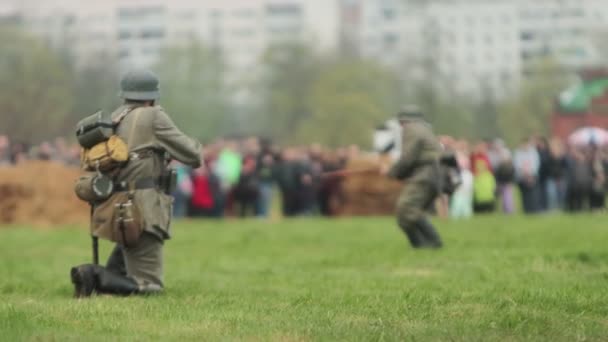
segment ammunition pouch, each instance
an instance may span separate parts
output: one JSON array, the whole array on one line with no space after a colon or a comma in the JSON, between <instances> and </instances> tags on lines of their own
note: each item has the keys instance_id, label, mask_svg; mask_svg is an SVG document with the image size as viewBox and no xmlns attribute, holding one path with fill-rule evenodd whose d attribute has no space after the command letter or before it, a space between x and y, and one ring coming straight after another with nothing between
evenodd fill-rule
<instances>
[{"instance_id":1,"label":"ammunition pouch","mask_svg":"<svg viewBox=\"0 0 608 342\"><path fill-rule=\"evenodd\" d=\"M139 240L144 228L144 221L141 211L134 198L133 191L129 192L116 192L106 201L94 207L93 214L93 218L91 228L91 232L93 236L111 241L126 247L132 246Z\"/></svg>"},{"instance_id":2,"label":"ammunition pouch","mask_svg":"<svg viewBox=\"0 0 608 342\"><path fill-rule=\"evenodd\" d=\"M168 168L165 172L160 178L160 188L165 194L170 195L174 192L177 186L177 173L176 169Z\"/></svg>"}]
</instances>

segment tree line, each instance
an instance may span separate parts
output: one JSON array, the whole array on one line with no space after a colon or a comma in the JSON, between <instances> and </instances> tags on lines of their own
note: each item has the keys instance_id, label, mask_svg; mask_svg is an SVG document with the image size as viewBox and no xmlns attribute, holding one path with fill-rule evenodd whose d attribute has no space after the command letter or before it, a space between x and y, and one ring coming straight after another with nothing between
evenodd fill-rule
<instances>
[{"instance_id":1,"label":"tree line","mask_svg":"<svg viewBox=\"0 0 608 342\"><path fill-rule=\"evenodd\" d=\"M237 74L228 70L221 51L207 48L197 40L183 46L170 46L162 50L158 63L154 68L161 78L161 103L187 133L207 142L222 136L256 134L287 144L321 143L332 147L350 144L369 145L374 128L395 114L402 105L412 103L420 105L427 113L437 132L470 139L501 137L512 143L530 134L549 134L549 118L555 96L567 86L566 74L558 64L546 60L536 67L536 72L523 80L519 91L509 98L498 100L491 95L482 93L478 101L447 91L437 91L437 84L450 85L449 81L435 74L416 80L409 76L407 68L396 70L351 54L320 52L308 42L286 42L270 46L260 58L256 69ZM83 68L76 68L68 50L52 50L44 42L29 34L11 27L0 27L0 41L3 47L0 51L0 133L9 135L14 139L33 143L59 136L72 136L74 124L81 118L100 109L111 111L121 102L118 96L119 73L116 61L106 58L95 60Z\"/></svg>"}]
</instances>

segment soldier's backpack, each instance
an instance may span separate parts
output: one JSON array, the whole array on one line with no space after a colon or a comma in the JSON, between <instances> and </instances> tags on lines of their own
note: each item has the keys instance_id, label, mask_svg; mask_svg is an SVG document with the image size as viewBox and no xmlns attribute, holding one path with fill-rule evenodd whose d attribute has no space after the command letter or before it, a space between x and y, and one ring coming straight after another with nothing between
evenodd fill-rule
<instances>
[{"instance_id":1,"label":"soldier's backpack","mask_svg":"<svg viewBox=\"0 0 608 342\"><path fill-rule=\"evenodd\" d=\"M112 171L119 167L128 161L129 157L129 149L127 143L116 134L116 130L121 122L129 113L133 109L127 108L113 120L101 111L85 118L77 124L76 134L78 141L82 148L81 155L81 166L86 171L95 171L103 173Z\"/></svg>"},{"instance_id":2,"label":"soldier's backpack","mask_svg":"<svg viewBox=\"0 0 608 342\"><path fill-rule=\"evenodd\" d=\"M93 206L91 228L91 232L94 237L106 239L128 247L137 241L143 231L143 217L134 197L134 183L125 191L115 191L113 173L129 161L129 145L132 141L126 142L116 134L118 127L123 120L133 109L128 107L113 120L100 111L80 121L77 125L77 139L82 148L81 155L81 164L83 169L88 172L78 180L75 189L77 196L84 201L88 202ZM135 110L133 122L129 137L133 137L140 111Z\"/></svg>"}]
</instances>

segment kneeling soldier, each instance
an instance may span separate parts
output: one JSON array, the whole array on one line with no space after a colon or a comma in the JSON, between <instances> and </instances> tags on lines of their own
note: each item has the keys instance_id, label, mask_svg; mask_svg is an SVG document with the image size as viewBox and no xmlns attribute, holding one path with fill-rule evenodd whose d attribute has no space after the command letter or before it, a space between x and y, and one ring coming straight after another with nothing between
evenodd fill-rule
<instances>
[{"instance_id":1,"label":"kneeling soldier","mask_svg":"<svg viewBox=\"0 0 608 342\"><path fill-rule=\"evenodd\" d=\"M152 72L143 70L128 72L121 80L121 97L125 103L110 116L115 136L125 143L129 158L115 169L108 172L112 190L108 198L93 206L92 225L93 235L109 239L117 243L105 267L93 264L80 265L71 269L71 280L74 285L76 297L87 297L94 293L124 295L154 293L163 290L163 242L170 238L172 199L169 194L172 175L167 165L172 158L197 169L201 163L201 145L181 132L162 108L156 105L159 95L159 80ZM105 225L112 226L113 233L96 233L97 228ZM96 174L101 175L98 160ZM119 231L114 227L120 219ZM128 200L119 203L120 198Z\"/></svg>"}]
</instances>

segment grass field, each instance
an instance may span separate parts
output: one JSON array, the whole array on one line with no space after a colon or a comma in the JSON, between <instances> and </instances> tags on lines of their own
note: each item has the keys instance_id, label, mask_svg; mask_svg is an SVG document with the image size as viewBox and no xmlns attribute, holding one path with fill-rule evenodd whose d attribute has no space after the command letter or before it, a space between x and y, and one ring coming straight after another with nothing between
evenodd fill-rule
<instances>
[{"instance_id":1,"label":"grass field","mask_svg":"<svg viewBox=\"0 0 608 342\"><path fill-rule=\"evenodd\" d=\"M174 238L166 246L166 293L156 297L122 298L99 297L88 300L73 300L68 275L69 266L90 260L89 241L83 229L35 230L17 227L0 230L0 341L46 340L155 340L336 341L608 341L608 232L605 215L576 217L554 216L531 218L486 217L466 222L439 222L446 247L439 251L413 251L390 219L299 220L270 223L258 221L184 222L174 225ZM102 244L102 253L107 256L110 246Z\"/></svg>"}]
</instances>

